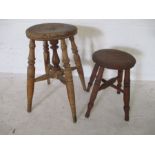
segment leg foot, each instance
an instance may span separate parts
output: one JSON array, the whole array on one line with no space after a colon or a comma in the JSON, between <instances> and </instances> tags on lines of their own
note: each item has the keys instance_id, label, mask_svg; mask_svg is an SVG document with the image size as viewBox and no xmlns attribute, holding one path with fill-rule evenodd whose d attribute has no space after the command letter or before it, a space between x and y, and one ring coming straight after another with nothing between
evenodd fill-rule
<instances>
[{"instance_id":1,"label":"leg foot","mask_svg":"<svg viewBox=\"0 0 155 155\"><path fill-rule=\"evenodd\" d=\"M69 61L70 63L70 61L68 57L67 51L67 47L65 41L65 39L63 39L61 40L62 56L65 70L64 68L64 70L66 85L67 92L70 105L72 113L73 122L76 122L77 121L76 114L75 98L74 88L72 75L72 71L70 65Z\"/></svg>"},{"instance_id":2,"label":"leg foot","mask_svg":"<svg viewBox=\"0 0 155 155\"><path fill-rule=\"evenodd\" d=\"M31 104L28 104L27 107L27 112L31 112Z\"/></svg>"},{"instance_id":3,"label":"leg foot","mask_svg":"<svg viewBox=\"0 0 155 155\"><path fill-rule=\"evenodd\" d=\"M86 113L85 116L86 117L88 118L90 114L92 108L94 104L94 102L95 100L100 87L100 84L101 82L104 69L105 68L101 67L100 66L98 74L96 78L95 82L91 95L90 100L88 104L88 108Z\"/></svg>"},{"instance_id":4,"label":"leg foot","mask_svg":"<svg viewBox=\"0 0 155 155\"><path fill-rule=\"evenodd\" d=\"M86 118L89 118L90 114L90 112L88 110L85 115Z\"/></svg>"},{"instance_id":5,"label":"leg foot","mask_svg":"<svg viewBox=\"0 0 155 155\"><path fill-rule=\"evenodd\" d=\"M30 40L29 48L30 48L28 60L27 76L27 102L28 100L27 107L27 111L30 112L31 112L32 106L32 100L34 91L34 87L35 73L35 65L34 67L35 61L35 42L34 40Z\"/></svg>"},{"instance_id":6,"label":"leg foot","mask_svg":"<svg viewBox=\"0 0 155 155\"><path fill-rule=\"evenodd\" d=\"M124 85L124 105L125 119L127 121L129 121L129 112L130 108L129 104L130 98L130 70L125 70Z\"/></svg>"},{"instance_id":7,"label":"leg foot","mask_svg":"<svg viewBox=\"0 0 155 155\"><path fill-rule=\"evenodd\" d=\"M73 118L73 122L76 123L77 121L77 117L75 115Z\"/></svg>"}]
</instances>

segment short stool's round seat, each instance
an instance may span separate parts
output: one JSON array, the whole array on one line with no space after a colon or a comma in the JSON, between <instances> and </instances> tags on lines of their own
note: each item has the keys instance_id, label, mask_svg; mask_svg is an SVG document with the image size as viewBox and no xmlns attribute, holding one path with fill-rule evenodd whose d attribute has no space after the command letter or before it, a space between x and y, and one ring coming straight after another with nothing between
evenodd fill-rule
<instances>
[{"instance_id":1,"label":"short stool's round seat","mask_svg":"<svg viewBox=\"0 0 155 155\"><path fill-rule=\"evenodd\" d=\"M68 38L75 35L77 32L77 27L69 24L57 23L45 23L43 24L35 25L31 27L26 30L26 34L28 38L36 40L52 40L57 39L57 40L61 39Z\"/></svg>"},{"instance_id":2,"label":"short stool's round seat","mask_svg":"<svg viewBox=\"0 0 155 155\"><path fill-rule=\"evenodd\" d=\"M93 54L92 58L94 62L101 66L106 67L104 68L115 69L127 69L131 68L135 65L136 61L134 57L131 55L125 52L119 50L113 49L104 49L97 51Z\"/></svg>"}]
</instances>

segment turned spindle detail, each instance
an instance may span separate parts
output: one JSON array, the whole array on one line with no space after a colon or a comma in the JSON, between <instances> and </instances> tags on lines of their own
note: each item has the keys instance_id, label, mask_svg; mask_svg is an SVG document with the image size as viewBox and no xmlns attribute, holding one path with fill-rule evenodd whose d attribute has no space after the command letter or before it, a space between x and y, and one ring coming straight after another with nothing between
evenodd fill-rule
<instances>
[{"instance_id":1,"label":"turned spindle detail","mask_svg":"<svg viewBox=\"0 0 155 155\"><path fill-rule=\"evenodd\" d=\"M68 57L67 48L66 44L65 39L62 39L61 41L62 55L62 59L64 66L64 71L66 83L67 93L68 93L68 97L70 104L71 109L73 118L73 120L75 123L77 119L76 116L76 110L75 101L74 88L72 75L72 71L70 65L70 61Z\"/></svg>"},{"instance_id":2,"label":"turned spindle detail","mask_svg":"<svg viewBox=\"0 0 155 155\"><path fill-rule=\"evenodd\" d=\"M129 121L129 112L130 108L129 104L130 100L130 70L125 70L124 85L124 104L125 118L126 121Z\"/></svg>"},{"instance_id":3,"label":"turned spindle detail","mask_svg":"<svg viewBox=\"0 0 155 155\"><path fill-rule=\"evenodd\" d=\"M54 69L59 70L60 70L60 65L59 67L60 60L57 52L58 46L58 40L52 40L51 42L50 40L51 48L53 51L52 64L53 62Z\"/></svg>"},{"instance_id":4,"label":"turned spindle detail","mask_svg":"<svg viewBox=\"0 0 155 155\"><path fill-rule=\"evenodd\" d=\"M136 59L131 55L125 52L119 50L111 49L104 49L97 51L93 54L92 58L95 63L95 65L91 75L87 90L89 91L92 85L94 80L95 80L95 82L92 91L86 114L84 115L87 117L89 117L91 110L94 104L95 99L97 95L98 91L105 89L110 86L111 87L115 89L116 89L118 94L123 93L124 107L125 117L125 121L129 121L129 112L130 108L129 104L130 100L130 69L135 65L136 61ZM108 69L118 70L118 76L115 77L108 80L104 79L101 75L103 74L102 72L103 68ZM124 86L122 89L122 80L124 80ZM123 78L123 72L125 72L124 79ZM117 86L115 83L117 80ZM103 82L102 83L102 84L99 83Z\"/></svg>"},{"instance_id":5,"label":"turned spindle detail","mask_svg":"<svg viewBox=\"0 0 155 155\"><path fill-rule=\"evenodd\" d=\"M50 55L49 50L48 41L44 41L43 43L44 53L44 61L45 71L47 75L49 75L49 71L50 61ZM48 84L50 84L50 78L48 78L47 81Z\"/></svg>"},{"instance_id":6,"label":"turned spindle detail","mask_svg":"<svg viewBox=\"0 0 155 155\"><path fill-rule=\"evenodd\" d=\"M84 90L86 90L86 88L84 76L83 70L80 57L78 53L78 50L74 40L74 37L73 36L69 38L71 43L73 55L74 55L74 59L77 69L79 76L80 79Z\"/></svg>"},{"instance_id":7,"label":"turned spindle detail","mask_svg":"<svg viewBox=\"0 0 155 155\"><path fill-rule=\"evenodd\" d=\"M117 94L120 94L121 91L120 90L122 86L122 82L123 70L118 70L118 76L117 80L118 84L117 85L118 89L117 90Z\"/></svg>"},{"instance_id":8,"label":"turned spindle detail","mask_svg":"<svg viewBox=\"0 0 155 155\"><path fill-rule=\"evenodd\" d=\"M28 102L27 107L27 111L30 112L32 107L32 101L34 89L34 83L37 82L47 80L47 83L50 84L50 79L56 79L58 80L66 86L68 98L72 114L73 123L77 121L76 114L75 95L73 82L72 71L76 70L77 69L84 91L85 89L85 81L81 62L80 57L78 53L76 43L75 45L74 37L77 33L77 27L76 27L72 25L60 23L46 23L44 24L34 25L26 30L26 34L27 36L30 40L30 48L28 61L27 76L27 98ZM34 68L35 60L35 41L42 41L43 43L44 67L45 65L45 74L35 77L35 66ZM71 66L69 57L68 57L66 40L67 40L71 43L72 49L74 56L75 66ZM62 56L63 67L60 66L61 62L60 64L59 54L63 55ZM58 47L60 41L61 48L59 51L61 50L63 52L58 53ZM51 102L55 103L54 99ZM52 54L52 56L50 59L50 54ZM50 47L51 50L49 50L49 45Z\"/></svg>"},{"instance_id":9,"label":"turned spindle detail","mask_svg":"<svg viewBox=\"0 0 155 155\"><path fill-rule=\"evenodd\" d=\"M27 111L30 112L31 112L32 106L32 100L34 91L34 87L35 73L35 65L34 67L35 61L35 42L34 40L30 40L29 47L29 52L28 61L27 76L27 100L28 98Z\"/></svg>"}]
</instances>

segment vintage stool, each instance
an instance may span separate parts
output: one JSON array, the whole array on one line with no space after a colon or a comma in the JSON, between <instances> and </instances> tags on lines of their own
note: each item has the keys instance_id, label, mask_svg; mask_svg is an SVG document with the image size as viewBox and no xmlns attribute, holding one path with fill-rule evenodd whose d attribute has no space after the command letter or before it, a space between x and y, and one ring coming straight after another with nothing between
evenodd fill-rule
<instances>
[{"instance_id":1,"label":"vintage stool","mask_svg":"<svg viewBox=\"0 0 155 155\"><path fill-rule=\"evenodd\" d=\"M79 54L78 53L77 47L74 40L74 36L77 32L77 28L75 26L66 24L54 23L47 23L45 24L41 24L33 26L27 29L26 32L27 37L30 39L29 48L28 66L27 71L27 101L28 99L27 110L29 112L31 112L33 94L34 90L34 83L40 81L47 80L47 83L50 84L50 78L54 78L59 79L62 83L66 85L68 97L70 104L71 110L72 112L73 122L76 122L77 118L76 117L76 111L75 98L73 81L72 76L72 71L76 69L77 69L82 85L84 90L86 90L84 75L82 66ZM35 65L34 67L35 61L35 41L43 41L44 54L44 58L45 70L46 74L43 75L35 78ZM65 39L69 39L70 40L76 66L77 67L72 67L70 66L70 62L67 51L67 46L65 40ZM60 60L57 52L58 46L59 40L61 44L62 54L62 61L64 65L64 68L63 68L59 66ZM48 43L52 44L51 45L51 49L53 50L53 56L51 61L53 65L50 64L50 58L49 47Z\"/></svg>"},{"instance_id":2,"label":"vintage stool","mask_svg":"<svg viewBox=\"0 0 155 155\"><path fill-rule=\"evenodd\" d=\"M89 91L95 79L95 81L94 86L91 95L90 100L88 104L88 107L85 117L89 117L90 113L91 110L94 104L94 102L98 92L99 91L106 88L110 86L116 89L118 94L120 94L121 91L124 95L124 102L125 120L128 121L129 121L129 112L130 106L129 108L130 92L130 68L131 68L135 65L136 61L134 57L131 55L122 51L113 49L104 49L98 51L93 54L92 58L95 63L95 65L89 81L87 91ZM118 70L118 76L113 78L109 80L102 79L104 68ZM122 84L123 71L125 72L124 79L124 89L121 88L122 86L121 82ZM113 84L117 81L117 86ZM102 84L101 85L101 80L104 83Z\"/></svg>"}]
</instances>

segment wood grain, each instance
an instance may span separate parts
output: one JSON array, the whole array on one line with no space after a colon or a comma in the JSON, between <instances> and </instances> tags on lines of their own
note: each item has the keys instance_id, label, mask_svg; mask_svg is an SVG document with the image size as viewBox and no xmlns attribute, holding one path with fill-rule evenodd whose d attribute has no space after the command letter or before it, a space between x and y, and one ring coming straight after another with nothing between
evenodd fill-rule
<instances>
[{"instance_id":1,"label":"wood grain","mask_svg":"<svg viewBox=\"0 0 155 155\"><path fill-rule=\"evenodd\" d=\"M34 91L34 87L35 73L35 65L34 67L35 61L35 42L34 40L30 40L29 47L30 50L29 51L28 63L27 74L27 101L28 99L27 110L29 112L31 112L32 106L32 100Z\"/></svg>"},{"instance_id":2,"label":"wood grain","mask_svg":"<svg viewBox=\"0 0 155 155\"><path fill-rule=\"evenodd\" d=\"M86 117L88 118L90 116L90 112L94 104L94 102L97 96L97 94L99 90L101 81L102 81L102 77L104 69L103 67L100 67L97 75L93 89L91 95L88 105L88 108L86 113L85 116Z\"/></svg>"},{"instance_id":3,"label":"wood grain","mask_svg":"<svg viewBox=\"0 0 155 155\"><path fill-rule=\"evenodd\" d=\"M72 74L72 70L70 64L70 62L67 51L67 46L65 40L66 39L62 39L61 41L62 55L62 59L64 66L65 70L64 68L65 79L66 81L66 85L68 97L70 104L71 110L72 112L73 122L76 122L77 121L76 114L75 98L74 88Z\"/></svg>"},{"instance_id":4,"label":"wood grain","mask_svg":"<svg viewBox=\"0 0 155 155\"><path fill-rule=\"evenodd\" d=\"M44 41L43 43L44 51L44 61L45 71L47 75L49 75L49 71L50 59L50 55L49 50L48 41ZM48 84L50 84L50 78L48 78L47 81Z\"/></svg>"},{"instance_id":5,"label":"wood grain","mask_svg":"<svg viewBox=\"0 0 155 155\"><path fill-rule=\"evenodd\" d=\"M74 40L74 37L73 36L69 38L71 43L73 55L74 55L74 60L76 65L80 80L81 80L81 83L83 87L83 90L86 90L86 86L84 76L84 74L81 61L80 56L79 56L77 47Z\"/></svg>"}]
</instances>

